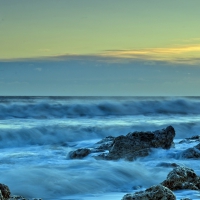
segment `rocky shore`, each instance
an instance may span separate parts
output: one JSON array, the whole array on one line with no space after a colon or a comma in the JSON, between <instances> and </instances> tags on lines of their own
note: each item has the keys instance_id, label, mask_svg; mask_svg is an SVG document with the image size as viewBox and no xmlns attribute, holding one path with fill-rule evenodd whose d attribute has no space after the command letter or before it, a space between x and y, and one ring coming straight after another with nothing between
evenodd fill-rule
<instances>
[{"instance_id":1,"label":"rocky shore","mask_svg":"<svg viewBox=\"0 0 200 200\"><path fill-rule=\"evenodd\" d=\"M28 199L21 196L15 195L11 195L11 193L9 187L7 185L0 183L0 200L43 200L40 198L36 198Z\"/></svg>"},{"instance_id":2,"label":"rocky shore","mask_svg":"<svg viewBox=\"0 0 200 200\"><path fill-rule=\"evenodd\" d=\"M74 151L71 151L68 156L71 159L81 159L89 155L90 155L96 159L113 160L124 159L131 162L140 157L144 157L150 155L153 149L167 149L174 148L174 143L175 131L172 126L169 126L164 129L151 132L137 132L129 133L125 136L122 135L117 137L109 136L101 140L94 145L89 148L80 148ZM154 185L147 189L143 191L138 191L133 194L126 194L121 200L175 200L176 198L174 191L187 189L200 191L200 177L195 173L193 169L174 163L165 163L160 163L159 166L172 168L164 181L157 185ZM186 143L184 144L195 142L194 146L177 153L175 157L180 157L186 159L200 159L200 136L194 136L191 138L187 138L179 142L181 144ZM12 195L8 186L0 183L0 200L31 200L20 196ZM43 199L37 198L32 198L32 200L41 200Z\"/></svg>"},{"instance_id":3,"label":"rocky shore","mask_svg":"<svg viewBox=\"0 0 200 200\"><path fill-rule=\"evenodd\" d=\"M186 167L178 166L173 169L167 176L166 180L165 180L161 183L158 185L153 186L149 188L144 191L137 192L133 194L128 194L123 197L122 200L176 200L176 198L173 192L173 191L185 189L196 190L200 190L200 177L196 175L196 173L191 169Z\"/></svg>"},{"instance_id":4,"label":"rocky shore","mask_svg":"<svg viewBox=\"0 0 200 200\"><path fill-rule=\"evenodd\" d=\"M151 152L151 150L156 148L169 149L174 147L174 143L173 140L175 136L175 129L171 126L169 126L164 129L151 132L137 132L129 133L125 136L122 135L117 137L110 136L103 139L90 148L86 148L78 149L72 152L70 152L69 157L72 159L79 159L94 153L94 155L93 157L97 159L112 160L124 159L129 161L133 161L138 158L148 156ZM200 190L200 177L191 169L186 167L180 166L175 163L160 163L160 166L169 167L174 168L167 176L166 180L159 184L160 185L155 185L149 188L144 191L137 192L133 194L128 194L123 197L122 200L175 200L176 196L174 195L173 191L185 189L196 190ZM200 143L193 147L179 152L174 156L178 158L193 159L200 159ZM185 143L200 142L200 136L194 136L191 138L186 138L178 143ZM100 153L97 156L96 153Z\"/></svg>"},{"instance_id":5,"label":"rocky shore","mask_svg":"<svg viewBox=\"0 0 200 200\"><path fill-rule=\"evenodd\" d=\"M91 154L95 159L113 160L124 159L129 161L133 161L140 157L144 157L149 155L153 149L160 149L158 148L167 149L174 148L174 142L173 140L175 136L175 129L171 126L169 126L164 129L151 132L138 132L128 133L126 136L122 135L117 137L109 136L101 140L94 145L89 148L80 148L74 151L71 151L68 155L70 159L81 159ZM174 155L174 157L178 158L191 159L200 159L200 136L196 135L191 138L187 138L178 142L181 144L186 143L198 142L198 144Z\"/></svg>"}]
</instances>

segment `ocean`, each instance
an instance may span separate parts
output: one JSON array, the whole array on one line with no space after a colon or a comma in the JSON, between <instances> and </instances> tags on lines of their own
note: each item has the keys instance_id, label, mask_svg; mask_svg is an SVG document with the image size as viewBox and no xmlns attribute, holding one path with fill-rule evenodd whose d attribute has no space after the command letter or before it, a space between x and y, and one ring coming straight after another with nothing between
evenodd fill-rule
<instances>
[{"instance_id":1,"label":"ocean","mask_svg":"<svg viewBox=\"0 0 200 200\"><path fill-rule=\"evenodd\" d=\"M0 183L8 185L13 195L14 194L30 198L36 197L45 200L103 200L120 200L125 194L143 190L153 185L158 184L165 180L168 173L173 169L158 165L163 162L175 163L192 168L196 174L200 175L200 164L199 160L191 159L182 159L177 157L176 153L188 148L196 145L198 143L178 143L183 139L196 135L200 135L200 97L2 97L0 99L0 168L1 172ZM84 147L90 147L107 136L114 136L125 135L130 132L139 131L153 131L164 128L170 125L173 126L176 132L175 141L175 147L168 150L160 149L156 149L148 156L143 158L139 158L132 162L121 159L117 161L96 160L92 155L90 155L82 159L69 159L69 152ZM175 191L178 200L184 197L189 197L193 199L200 199L200 194L198 191L186 190Z\"/></svg>"}]
</instances>

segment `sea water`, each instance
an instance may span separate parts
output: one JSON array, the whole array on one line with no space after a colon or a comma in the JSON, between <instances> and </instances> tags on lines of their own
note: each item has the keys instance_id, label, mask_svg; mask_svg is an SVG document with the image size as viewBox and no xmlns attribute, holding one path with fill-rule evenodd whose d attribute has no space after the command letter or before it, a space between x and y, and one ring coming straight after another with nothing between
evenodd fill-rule
<instances>
[{"instance_id":1,"label":"sea water","mask_svg":"<svg viewBox=\"0 0 200 200\"><path fill-rule=\"evenodd\" d=\"M188 148L196 145L198 143L185 143L179 144L179 140L189 137L200 134L200 97L0 97L0 167L1 173L0 182L9 186L12 194L21 195L28 198L39 197L44 199L59 200L75 199L84 200L112 200L122 199L123 195L146 189L151 186L160 183L167 178L167 174L173 169L164 167L158 164L164 162L171 163L175 163L192 168L200 176L200 164L199 160L177 158L176 153ZM77 160L72 160L68 157L69 152L84 147L90 147L97 142L107 136L114 136L125 135L130 132L139 131L152 131L164 128L170 125L174 126L176 132L175 143L175 147L169 150L159 149L153 150L151 154L144 158L139 158L132 162L126 161L122 159L117 161L111 161L97 160L90 155L83 159ZM199 192L188 190L175 191L177 198L189 197L193 199L200 199Z\"/></svg>"}]
</instances>

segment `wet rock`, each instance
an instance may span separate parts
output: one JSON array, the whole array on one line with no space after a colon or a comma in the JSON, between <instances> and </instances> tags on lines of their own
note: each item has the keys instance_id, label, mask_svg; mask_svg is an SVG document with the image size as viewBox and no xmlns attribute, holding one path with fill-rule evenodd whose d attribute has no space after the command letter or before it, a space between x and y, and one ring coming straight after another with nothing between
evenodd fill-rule
<instances>
[{"instance_id":1,"label":"wet rock","mask_svg":"<svg viewBox=\"0 0 200 200\"><path fill-rule=\"evenodd\" d=\"M176 198L172 191L166 187L165 187L161 185L157 185L149 188L144 191L137 192L134 194L126 194L123 198L122 200L176 200Z\"/></svg>"},{"instance_id":2,"label":"wet rock","mask_svg":"<svg viewBox=\"0 0 200 200\"><path fill-rule=\"evenodd\" d=\"M107 137L96 143L95 151L96 150L97 151L101 151L110 150L110 149L112 146L113 142L115 138L116 137L110 136Z\"/></svg>"},{"instance_id":3,"label":"wet rock","mask_svg":"<svg viewBox=\"0 0 200 200\"><path fill-rule=\"evenodd\" d=\"M187 198L182 198L179 200L191 200L193 199Z\"/></svg>"},{"instance_id":4,"label":"wet rock","mask_svg":"<svg viewBox=\"0 0 200 200\"><path fill-rule=\"evenodd\" d=\"M148 156L151 150L149 149L141 149L143 150L139 150L134 152L125 152L125 154L124 155L119 157L120 154L116 154L104 153L100 154L97 156L94 157L97 159L112 160L117 160L121 158L123 158L130 161L139 157L143 157Z\"/></svg>"},{"instance_id":5,"label":"wet rock","mask_svg":"<svg viewBox=\"0 0 200 200\"><path fill-rule=\"evenodd\" d=\"M4 198L1 191L0 192L0 200L4 200Z\"/></svg>"},{"instance_id":6,"label":"wet rock","mask_svg":"<svg viewBox=\"0 0 200 200\"><path fill-rule=\"evenodd\" d=\"M162 167L171 168L169 167L174 168L179 166L179 165L175 163L169 163L164 162L160 163L156 166L161 167Z\"/></svg>"},{"instance_id":7,"label":"wet rock","mask_svg":"<svg viewBox=\"0 0 200 200\"><path fill-rule=\"evenodd\" d=\"M192 136L191 138L187 138L185 139L193 140L200 141L200 135L195 135L197 136Z\"/></svg>"},{"instance_id":8,"label":"wet rock","mask_svg":"<svg viewBox=\"0 0 200 200\"><path fill-rule=\"evenodd\" d=\"M189 148L180 153L180 155L178 155L182 158L186 158L189 159L193 158L194 159L199 159L200 157L200 142L199 144L191 148Z\"/></svg>"},{"instance_id":9,"label":"wet rock","mask_svg":"<svg viewBox=\"0 0 200 200\"><path fill-rule=\"evenodd\" d=\"M189 138L184 139L179 142L180 144L183 143L187 143L198 142L199 141L200 143L200 135L195 135L197 136L193 136Z\"/></svg>"},{"instance_id":10,"label":"wet rock","mask_svg":"<svg viewBox=\"0 0 200 200\"><path fill-rule=\"evenodd\" d=\"M175 131L173 127L169 126L165 129L159 130L152 132L136 132L130 133L125 136L120 136L115 138L110 149L109 153L103 156L106 158L112 160L116 160L122 158L124 158L128 160L133 160L138 157L143 157L149 155L150 149L153 148L158 148L169 149L173 144L173 139L175 136Z\"/></svg>"},{"instance_id":11,"label":"wet rock","mask_svg":"<svg viewBox=\"0 0 200 200\"><path fill-rule=\"evenodd\" d=\"M86 148L81 148L74 151L72 151L69 153L69 157L72 159L80 159L86 157L89 153L90 155L91 150Z\"/></svg>"},{"instance_id":12,"label":"wet rock","mask_svg":"<svg viewBox=\"0 0 200 200\"><path fill-rule=\"evenodd\" d=\"M89 149L81 148L83 149L78 149L69 153L69 157L72 159L79 159L83 158L89 154L90 153L102 153L93 155L96 159L115 160L123 158L124 159L132 161L133 160L139 157L143 157L148 156L151 151L152 148L159 148L168 149L174 145L173 140L175 136L175 131L173 127L169 126L165 129L159 130L152 132L137 132L129 133L125 136L122 135L117 137L108 136L97 143L92 147Z\"/></svg>"},{"instance_id":13,"label":"wet rock","mask_svg":"<svg viewBox=\"0 0 200 200\"><path fill-rule=\"evenodd\" d=\"M16 195L12 195L9 199L10 200L43 200L40 198L27 198L20 196Z\"/></svg>"},{"instance_id":14,"label":"wet rock","mask_svg":"<svg viewBox=\"0 0 200 200\"><path fill-rule=\"evenodd\" d=\"M177 166L179 167L174 168L168 175L166 180L161 183L163 186L167 187L171 190L189 189L194 190L199 190L200 188L200 177L196 175L194 171L192 169L185 167Z\"/></svg>"},{"instance_id":15,"label":"wet rock","mask_svg":"<svg viewBox=\"0 0 200 200\"><path fill-rule=\"evenodd\" d=\"M10 190L8 186L0 183L0 187L1 195L0 195L2 200L6 200L9 199L11 192L10 194Z\"/></svg>"}]
</instances>

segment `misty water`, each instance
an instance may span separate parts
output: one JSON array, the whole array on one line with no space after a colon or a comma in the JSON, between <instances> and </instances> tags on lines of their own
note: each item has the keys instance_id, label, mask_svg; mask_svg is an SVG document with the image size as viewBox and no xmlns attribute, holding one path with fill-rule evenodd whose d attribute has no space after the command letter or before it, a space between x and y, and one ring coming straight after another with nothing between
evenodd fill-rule
<instances>
[{"instance_id":1,"label":"misty water","mask_svg":"<svg viewBox=\"0 0 200 200\"><path fill-rule=\"evenodd\" d=\"M137 191L143 190L153 185L158 184L167 178L167 174L173 169L160 166L161 162L175 163L192 168L200 176L200 164L198 160L177 158L175 154L180 151L196 145L196 143L185 143L179 144L179 140L199 134L200 126L200 98L196 97L79 97L0 97L0 145L1 151L0 156L1 182L9 186L12 194L21 195L28 198L37 197L45 199L65 200L70 199L88 200L113 199L122 199L123 195ZM123 160L114 161L96 160L92 154L83 159L71 160L68 155L70 151L84 147L90 147L103 138L107 136L114 136L125 135L130 132L139 131L153 131L159 129L166 128L169 124L175 128L176 134L175 141L175 147L168 150L160 149L154 149L150 155L131 162ZM193 199L199 199L200 195L198 191L185 190L175 192L177 199L184 197L189 197Z\"/></svg>"}]
</instances>

